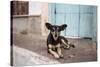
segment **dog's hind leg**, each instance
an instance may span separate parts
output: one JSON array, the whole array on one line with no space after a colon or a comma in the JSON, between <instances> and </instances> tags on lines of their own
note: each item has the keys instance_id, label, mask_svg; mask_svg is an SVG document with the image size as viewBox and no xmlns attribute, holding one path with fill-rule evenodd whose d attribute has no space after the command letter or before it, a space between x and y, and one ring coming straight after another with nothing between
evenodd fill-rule
<instances>
[{"instance_id":1,"label":"dog's hind leg","mask_svg":"<svg viewBox=\"0 0 100 67\"><path fill-rule=\"evenodd\" d=\"M62 45L63 43L63 48L67 49L71 48L70 47L68 40L67 42L63 39L61 39Z\"/></svg>"},{"instance_id":2,"label":"dog's hind leg","mask_svg":"<svg viewBox=\"0 0 100 67\"><path fill-rule=\"evenodd\" d=\"M61 36L60 35L61 41L62 45L63 43L63 48L66 49L70 49L70 47L76 48L75 47L75 45L69 42L65 37Z\"/></svg>"}]
</instances>

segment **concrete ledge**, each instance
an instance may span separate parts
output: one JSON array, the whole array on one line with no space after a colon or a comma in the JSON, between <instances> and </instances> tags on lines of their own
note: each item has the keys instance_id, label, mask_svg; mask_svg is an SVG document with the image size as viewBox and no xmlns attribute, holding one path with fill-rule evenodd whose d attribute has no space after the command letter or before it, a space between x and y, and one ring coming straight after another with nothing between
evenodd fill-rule
<instances>
[{"instance_id":1,"label":"concrete ledge","mask_svg":"<svg viewBox=\"0 0 100 67\"><path fill-rule=\"evenodd\" d=\"M23 17L21 18L28 17L40 17L42 15L14 15L11 17L16 18L20 18Z\"/></svg>"},{"instance_id":2,"label":"concrete ledge","mask_svg":"<svg viewBox=\"0 0 100 67\"><path fill-rule=\"evenodd\" d=\"M39 15L14 15L13 18L13 22L12 20L13 26L12 24L13 32L20 32L18 33L23 32L24 32L36 34L42 34L41 29L41 16Z\"/></svg>"}]
</instances>

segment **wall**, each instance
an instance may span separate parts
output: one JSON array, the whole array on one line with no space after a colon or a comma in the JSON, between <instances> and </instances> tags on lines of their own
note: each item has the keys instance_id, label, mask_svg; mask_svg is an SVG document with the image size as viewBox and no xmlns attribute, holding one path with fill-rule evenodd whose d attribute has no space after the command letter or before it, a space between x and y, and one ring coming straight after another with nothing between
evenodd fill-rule
<instances>
[{"instance_id":1,"label":"wall","mask_svg":"<svg viewBox=\"0 0 100 67\"><path fill-rule=\"evenodd\" d=\"M35 34L39 34L45 36L46 34L47 32L48 34L47 28L46 30L45 24L48 20L48 3L40 2L33 2L29 1L29 14L27 15L19 15L13 16L13 31L17 33L19 33L27 31L29 33Z\"/></svg>"},{"instance_id":2,"label":"wall","mask_svg":"<svg viewBox=\"0 0 100 67\"><path fill-rule=\"evenodd\" d=\"M45 26L45 23L48 22L48 3L44 2L29 2L29 15L40 15L41 16L41 20L39 21L41 21L40 25L41 29L40 27L41 31L41 32L43 36L47 35L48 32ZM38 24L37 26L39 26Z\"/></svg>"},{"instance_id":3,"label":"wall","mask_svg":"<svg viewBox=\"0 0 100 67\"><path fill-rule=\"evenodd\" d=\"M41 19L40 15L35 16L37 15L33 16L14 16L13 19L13 32L18 33L28 33L37 34L41 34L41 26L40 28L41 24Z\"/></svg>"},{"instance_id":4,"label":"wall","mask_svg":"<svg viewBox=\"0 0 100 67\"><path fill-rule=\"evenodd\" d=\"M48 22L48 3L42 3L41 6L42 6L41 9L41 25L42 35L45 36L47 35L48 31L45 26L45 23Z\"/></svg>"},{"instance_id":5,"label":"wall","mask_svg":"<svg viewBox=\"0 0 100 67\"><path fill-rule=\"evenodd\" d=\"M14 16L13 19L12 24L13 22L13 32L18 33L20 33L22 31L27 30L28 26L27 27L28 23L27 24L28 20L27 17L22 17Z\"/></svg>"}]
</instances>

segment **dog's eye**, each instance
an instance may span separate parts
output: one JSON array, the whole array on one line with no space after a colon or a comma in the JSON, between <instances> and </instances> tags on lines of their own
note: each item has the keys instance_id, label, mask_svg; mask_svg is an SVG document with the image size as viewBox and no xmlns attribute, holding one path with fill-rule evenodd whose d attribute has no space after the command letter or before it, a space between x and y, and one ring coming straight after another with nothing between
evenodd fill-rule
<instances>
[{"instance_id":1,"label":"dog's eye","mask_svg":"<svg viewBox=\"0 0 100 67\"><path fill-rule=\"evenodd\" d=\"M57 28L58 31L60 31L60 28Z\"/></svg>"},{"instance_id":2,"label":"dog's eye","mask_svg":"<svg viewBox=\"0 0 100 67\"><path fill-rule=\"evenodd\" d=\"M53 33L55 29L53 28L51 30Z\"/></svg>"},{"instance_id":3,"label":"dog's eye","mask_svg":"<svg viewBox=\"0 0 100 67\"><path fill-rule=\"evenodd\" d=\"M59 30L58 26L57 29L58 30Z\"/></svg>"},{"instance_id":4,"label":"dog's eye","mask_svg":"<svg viewBox=\"0 0 100 67\"><path fill-rule=\"evenodd\" d=\"M54 32L53 28L51 31Z\"/></svg>"}]
</instances>

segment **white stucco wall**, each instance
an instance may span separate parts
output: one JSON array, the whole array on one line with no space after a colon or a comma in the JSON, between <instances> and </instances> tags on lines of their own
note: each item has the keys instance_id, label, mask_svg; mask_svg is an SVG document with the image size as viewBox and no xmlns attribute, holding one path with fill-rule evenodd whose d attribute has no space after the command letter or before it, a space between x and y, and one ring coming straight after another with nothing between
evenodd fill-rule
<instances>
[{"instance_id":1,"label":"white stucco wall","mask_svg":"<svg viewBox=\"0 0 100 67\"><path fill-rule=\"evenodd\" d=\"M42 35L46 35L45 31L46 32L45 24L48 20L48 3L44 2L34 2L30 1L29 4L29 15L40 15L41 19L41 27L40 25L41 29Z\"/></svg>"},{"instance_id":2,"label":"white stucco wall","mask_svg":"<svg viewBox=\"0 0 100 67\"><path fill-rule=\"evenodd\" d=\"M41 13L41 3L39 2L35 2L29 1L29 15L40 15Z\"/></svg>"}]
</instances>

